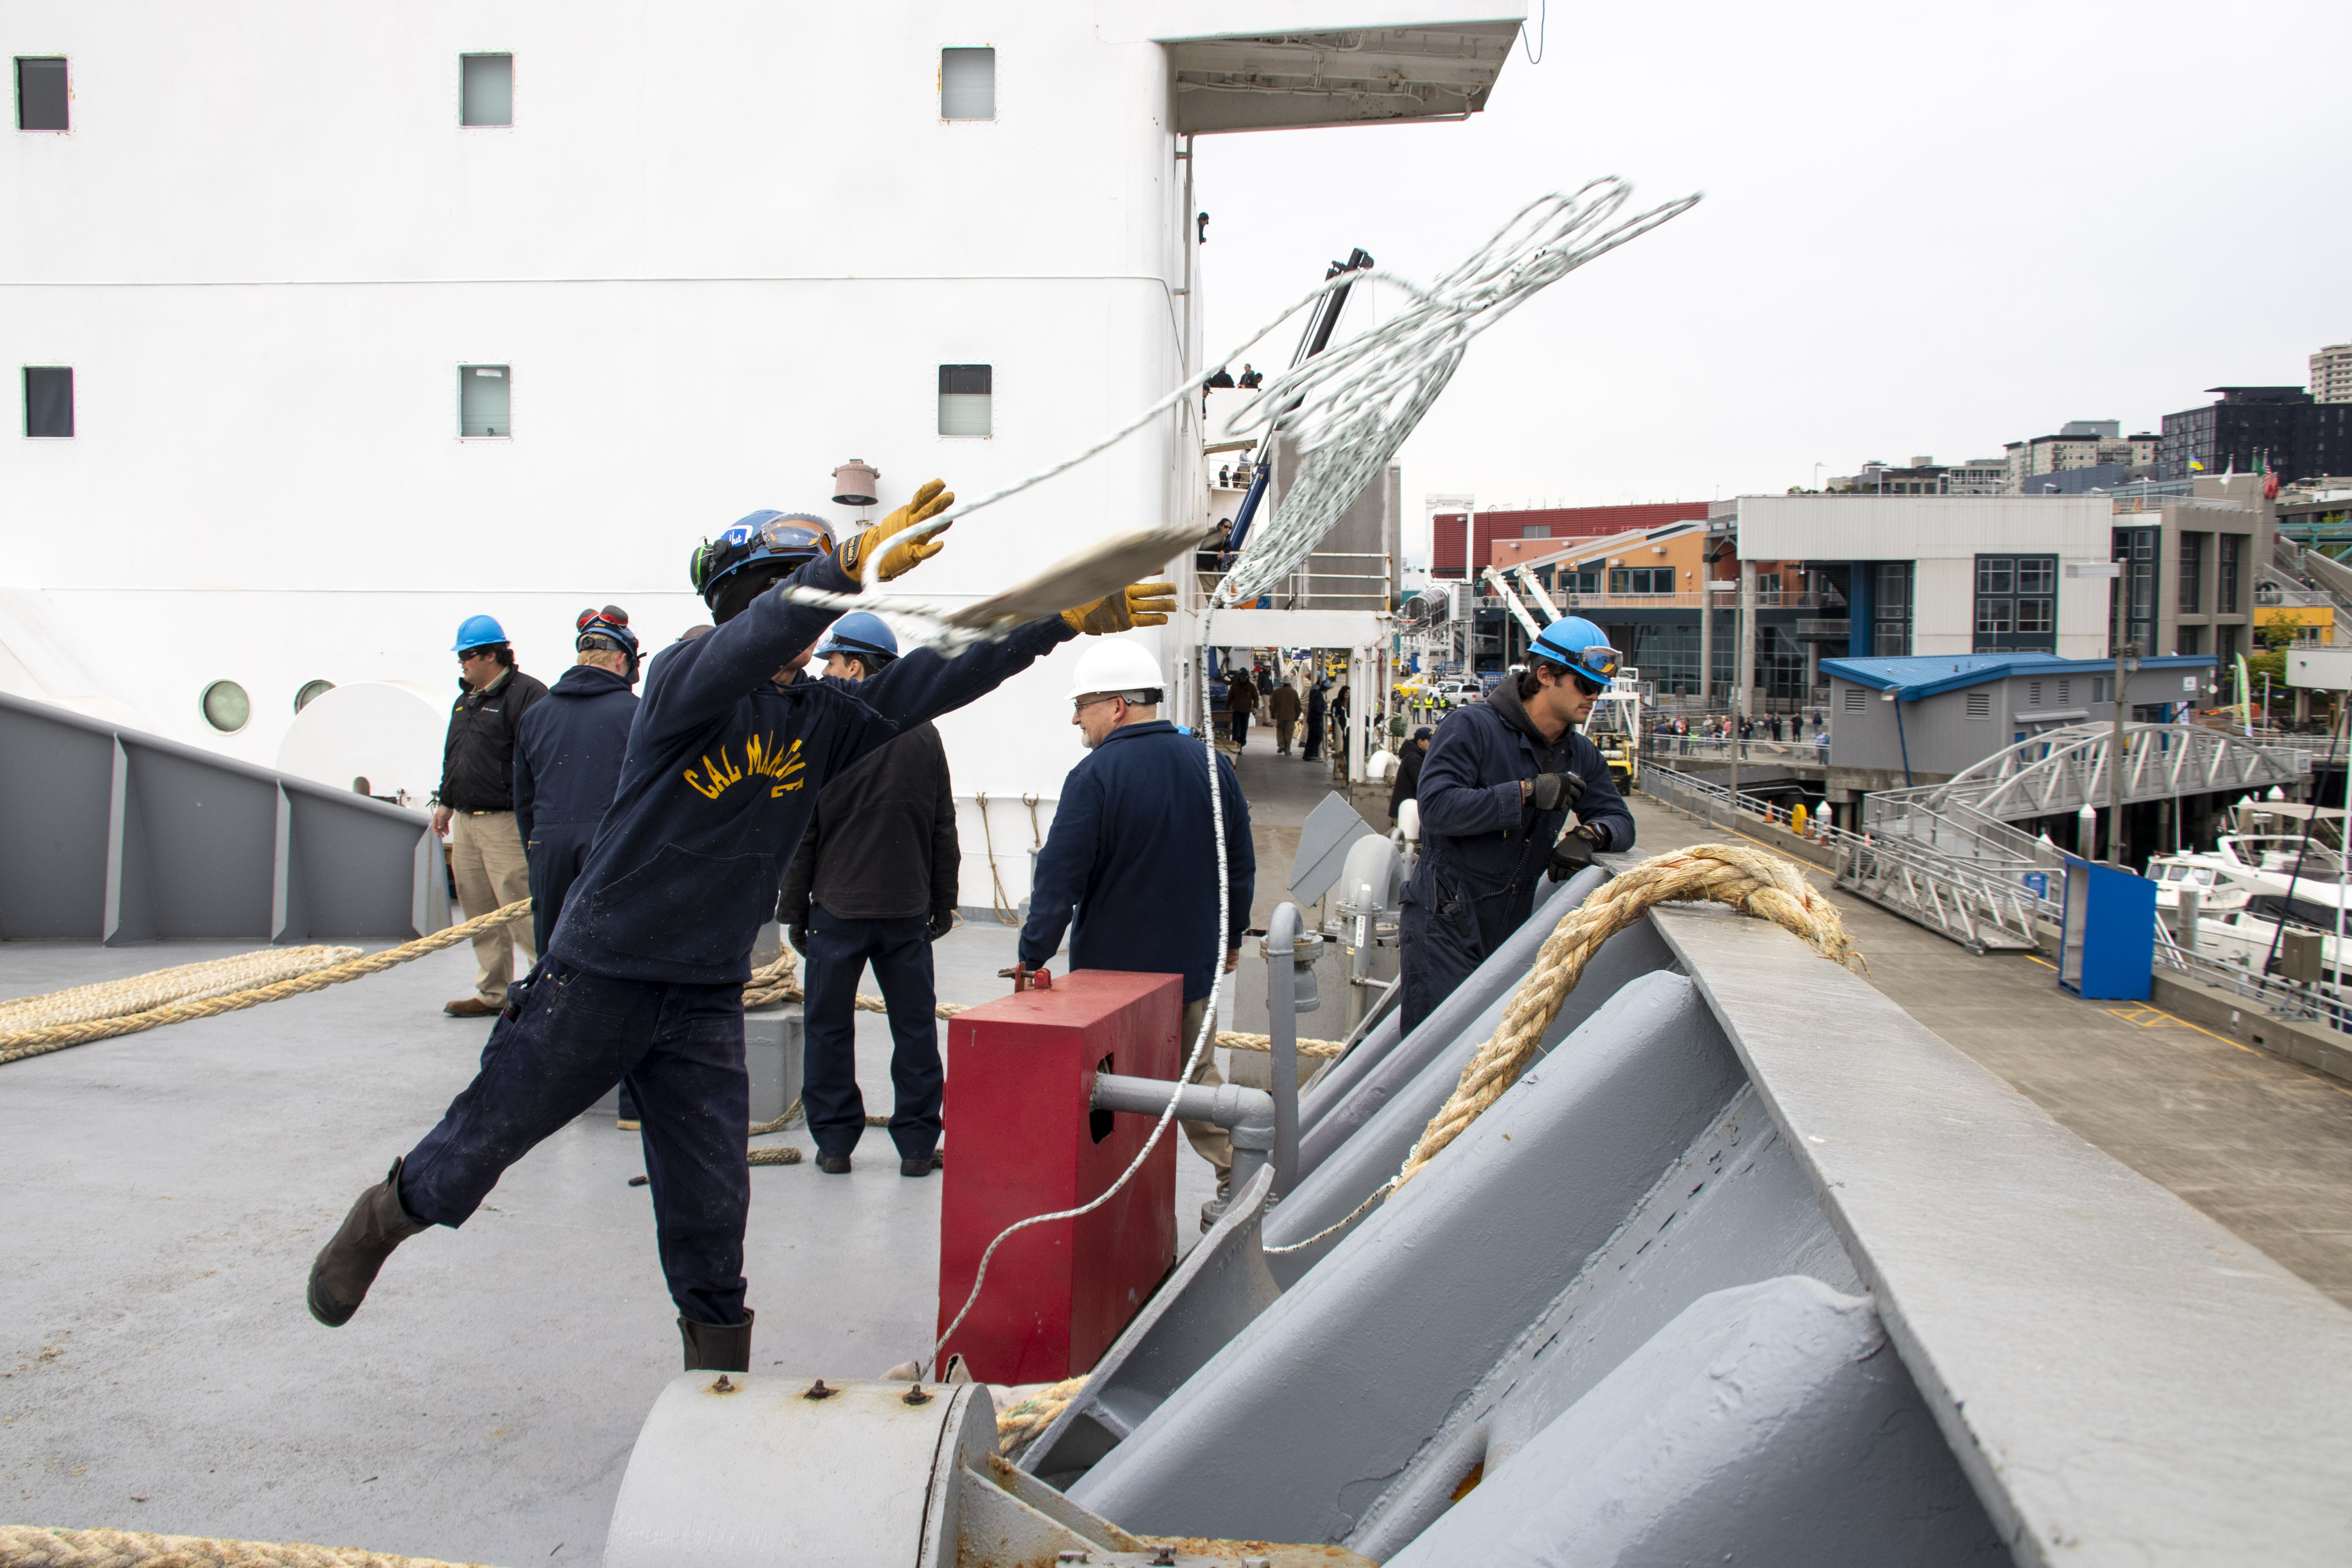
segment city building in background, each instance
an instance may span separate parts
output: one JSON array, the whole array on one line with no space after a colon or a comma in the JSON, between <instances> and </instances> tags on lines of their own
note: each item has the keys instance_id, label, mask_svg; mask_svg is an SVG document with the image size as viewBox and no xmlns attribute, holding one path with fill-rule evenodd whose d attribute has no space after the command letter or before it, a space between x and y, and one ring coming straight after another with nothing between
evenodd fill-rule
<instances>
[{"instance_id":1,"label":"city building in background","mask_svg":"<svg viewBox=\"0 0 2352 1568\"><path fill-rule=\"evenodd\" d=\"M1431 574L1433 578L1461 580L1475 577L1490 559L1496 540L1540 540L1601 537L1707 516L1708 502L1669 502L1570 508L1470 510L1437 512L1432 519Z\"/></svg>"},{"instance_id":2,"label":"city building in background","mask_svg":"<svg viewBox=\"0 0 2352 1568\"><path fill-rule=\"evenodd\" d=\"M2326 345L2309 357L2309 389L2315 400L2321 404L2352 404L2352 342Z\"/></svg>"},{"instance_id":3,"label":"city building in background","mask_svg":"<svg viewBox=\"0 0 2352 1568\"><path fill-rule=\"evenodd\" d=\"M2274 476L2285 482L2352 470L2352 402L2322 403L2302 386L2220 386L2207 389L2221 395L2217 403L2164 416L2157 479L2178 481L2200 475L2261 474Z\"/></svg>"},{"instance_id":4,"label":"city building in background","mask_svg":"<svg viewBox=\"0 0 2352 1568\"><path fill-rule=\"evenodd\" d=\"M2162 438L2158 433L2121 434L2120 420L2069 421L2056 433L2005 445L2010 493L2083 493L2092 488L2111 488L2114 484L2154 477ZM2087 475L2070 483L2048 478L2069 474Z\"/></svg>"},{"instance_id":5,"label":"city building in background","mask_svg":"<svg viewBox=\"0 0 2352 1568\"><path fill-rule=\"evenodd\" d=\"M1908 466L1898 467L1876 460L1864 463L1858 474L1830 478L1825 488L1832 493L1866 493L1881 495L1997 495L2009 489L2009 466L2004 458L1973 458L1958 465L1937 465L1931 456L1915 456Z\"/></svg>"}]
</instances>

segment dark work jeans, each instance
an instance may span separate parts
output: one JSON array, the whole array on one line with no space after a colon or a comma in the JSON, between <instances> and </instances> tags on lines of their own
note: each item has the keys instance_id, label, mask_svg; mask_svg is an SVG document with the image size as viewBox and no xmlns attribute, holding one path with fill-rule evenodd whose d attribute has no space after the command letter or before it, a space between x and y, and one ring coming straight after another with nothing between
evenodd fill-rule
<instances>
[{"instance_id":1,"label":"dark work jeans","mask_svg":"<svg viewBox=\"0 0 2352 1568\"><path fill-rule=\"evenodd\" d=\"M749 1123L740 984L700 984L617 980L542 959L517 1018L499 1018L482 1054L479 1073L404 1162L399 1197L412 1217L456 1228L471 1216L505 1171L625 1077L642 1113L644 1150L663 1271L680 1314L697 1321L730 1326L743 1320L742 1244L750 1193L744 1136Z\"/></svg>"},{"instance_id":2,"label":"dark work jeans","mask_svg":"<svg viewBox=\"0 0 2352 1568\"><path fill-rule=\"evenodd\" d=\"M596 824L545 824L534 822L532 837L524 845L531 896L536 952L545 954L570 889L582 871L596 831Z\"/></svg>"},{"instance_id":3,"label":"dark work jeans","mask_svg":"<svg viewBox=\"0 0 2352 1568\"><path fill-rule=\"evenodd\" d=\"M891 1072L896 1099L888 1130L901 1159L921 1159L934 1152L940 1140L943 1077L936 1017L934 975L926 916L885 920L847 920L814 906L808 925L804 1011L803 1104L811 1135L822 1154L849 1155L865 1131L865 1105L856 1079L854 1004L857 983L870 962L886 1003L894 1046Z\"/></svg>"},{"instance_id":4,"label":"dark work jeans","mask_svg":"<svg viewBox=\"0 0 2352 1568\"><path fill-rule=\"evenodd\" d=\"M1250 717L1246 710L1231 713L1230 729L1233 742L1237 750L1244 747Z\"/></svg>"}]
</instances>

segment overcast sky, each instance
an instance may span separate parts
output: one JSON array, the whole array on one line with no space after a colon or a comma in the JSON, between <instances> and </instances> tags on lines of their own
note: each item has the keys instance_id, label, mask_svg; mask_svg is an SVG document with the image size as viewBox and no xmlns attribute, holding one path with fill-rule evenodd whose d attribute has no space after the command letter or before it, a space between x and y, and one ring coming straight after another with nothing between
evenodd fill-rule
<instances>
[{"instance_id":1,"label":"overcast sky","mask_svg":"<svg viewBox=\"0 0 2352 1568\"><path fill-rule=\"evenodd\" d=\"M1776 492L1881 458L1999 457L2002 445L2088 418L2148 430L2221 384L2305 384L2312 350L2352 338L2352 147L2343 71L2352 54L2352 4L1751 4L1561 7L1538 65L1516 54L1483 114L1464 122L1202 137L1198 204L1213 214L1204 271L1210 353L1305 289L1355 244L1400 274L1427 279L1454 263L1530 197L1609 174L1633 181L1638 207L1703 190L1695 210L1563 279L1483 338L1402 455L1410 540L1425 494L1474 492L1481 503L1599 504Z\"/></svg>"}]
</instances>

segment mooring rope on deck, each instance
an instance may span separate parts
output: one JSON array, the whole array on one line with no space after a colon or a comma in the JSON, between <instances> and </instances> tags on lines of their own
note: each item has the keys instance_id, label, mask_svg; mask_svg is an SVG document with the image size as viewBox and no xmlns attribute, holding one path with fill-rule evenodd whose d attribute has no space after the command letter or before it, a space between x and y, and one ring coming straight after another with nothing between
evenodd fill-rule
<instances>
[{"instance_id":1,"label":"mooring rope on deck","mask_svg":"<svg viewBox=\"0 0 2352 1568\"><path fill-rule=\"evenodd\" d=\"M0 1525L0 1568L480 1568L476 1564L453 1564L436 1560L399 1556L360 1549L167 1535L108 1529L61 1529Z\"/></svg>"}]
</instances>

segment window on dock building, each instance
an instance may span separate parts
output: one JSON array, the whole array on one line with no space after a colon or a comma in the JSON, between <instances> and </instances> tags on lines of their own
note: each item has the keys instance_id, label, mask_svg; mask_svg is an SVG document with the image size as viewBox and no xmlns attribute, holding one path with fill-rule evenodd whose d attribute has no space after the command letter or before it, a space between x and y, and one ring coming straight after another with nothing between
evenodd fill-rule
<instances>
[{"instance_id":1,"label":"window on dock building","mask_svg":"<svg viewBox=\"0 0 2352 1568\"><path fill-rule=\"evenodd\" d=\"M1906 657L1910 654L1913 587L1913 562L1880 563L1874 568L1872 638L1871 651L1874 657Z\"/></svg>"},{"instance_id":2,"label":"window on dock building","mask_svg":"<svg viewBox=\"0 0 2352 1568\"><path fill-rule=\"evenodd\" d=\"M508 53L461 55L461 125L472 127L505 127L512 125L513 56Z\"/></svg>"},{"instance_id":3,"label":"window on dock building","mask_svg":"<svg viewBox=\"0 0 2352 1568\"><path fill-rule=\"evenodd\" d=\"M988 364L939 365L938 397L938 433L942 437L992 437L992 366Z\"/></svg>"},{"instance_id":4,"label":"window on dock building","mask_svg":"<svg viewBox=\"0 0 2352 1568\"><path fill-rule=\"evenodd\" d=\"M75 433L73 370L69 367L24 367L25 435L28 437L72 437Z\"/></svg>"},{"instance_id":5,"label":"window on dock building","mask_svg":"<svg viewBox=\"0 0 2352 1568\"><path fill-rule=\"evenodd\" d=\"M940 119L950 121L987 121L995 119L995 50L992 47L950 47L940 50Z\"/></svg>"},{"instance_id":6,"label":"window on dock building","mask_svg":"<svg viewBox=\"0 0 2352 1568\"><path fill-rule=\"evenodd\" d=\"M69 130L69 100L68 61L65 58L20 58L15 59L18 124L19 130L62 132Z\"/></svg>"},{"instance_id":7,"label":"window on dock building","mask_svg":"<svg viewBox=\"0 0 2352 1568\"><path fill-rule=\"evenodd\" d=\"M2054 651L2054 610L2057 563L2056 555L1977 555L1973 649L1978 652Z\"/></svg>"},{"instance_id":8,"label":"window on dock building","mask_svg":"<svg viewBox=\"0 0 2352 1568\"><path fill-rule=\"evenodd\" d=\"M2217 587L2215 613L2221 615L2240 614L2239 602L2240 568L2244 536L2236 534L2220 534L2217 539Z\"/></svg>"},{"instance_id":9,"label":"window on dock building","mask_svg":"<svg viewBox=\"0 0 2352 1568\"><path fill-rule=\"evenodd\" d=\"M460 435L464 438L510 438L511 366L474 364L459 366Z\"/></svg>"},{"instance_id":10,"label":"window on dock building","mask_svg":"<svg viewBox=\"0 0 2352 1568\"><path fill-rule=\"evenodd\" d=\"M2157 626L2157 556L2160 531L2154 528L2116 529L2113 533L2113 559L2121 566L2111 602L2110 643L2136 642L2144 652L2154 649Z\"/></svg>"}]
</instances>

